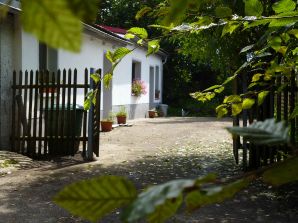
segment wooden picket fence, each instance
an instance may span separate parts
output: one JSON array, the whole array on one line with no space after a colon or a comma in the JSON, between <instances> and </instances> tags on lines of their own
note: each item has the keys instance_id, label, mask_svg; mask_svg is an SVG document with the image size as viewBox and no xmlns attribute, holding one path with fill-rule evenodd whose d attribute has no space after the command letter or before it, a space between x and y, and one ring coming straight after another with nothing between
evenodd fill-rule
<instances>
[{"instance_id":1,"label":"wooden picket fence","mask_svg":"<svg viewBox=\"0 0 298 223\"><path fill-rule=\"evenodd\" d=\"M297 76L293 73L289 84L280 92L279 88L286 80L279 77L277 79L273 80L271 84L275 85L275 88L271 89L263 104L258 107L257 102L252 109L243 111L241 115L239 115L233 119L233 126L238 126L242 123L244 127L248 126L255 121L262 121L269 118L275 118L276 121L285 121L290 128L290 140L292 145L297 145L298 139L298 118L289 119L290 115L293 111L298 98L297 92ZM273 147L265 146L257 146L247 141L242 137L235 137L233 140L233 150L236 163L239 163L240 159L242 158L243 169L246 170L253 169L268 165L283 160L286 155L289 151L288 145L282 145ZM248 91L248 80L251 80L251 75L244 74L234 82L233 90L235 94ZM239 152L242 151L242 156Z\"/></svg>"},{"instance_id":2,"label":"wooden picket fence","mask_svg":"<svg viewBox=\"0 0 298 223\"><path fill-rule=\"evenodd\" d=\"M99 135L100 105L100 95L97 96L97 104L88 112L77 106L78 90L82 91L85 98L90 88L95 86L90 78L88 69L85 69L84 78L84 83L78 83L77 78L77 70L73 70L59 70L55 73L51 73L47 71L37 71L13 72L12 126L11 140L13 151L38 159L48 158L54 156L74 155L81 148L83 156L89 156L89 160L94 153L99 156ZM100 85L96 87L100 88ZM98 92L101 92L99 88Z\"/></svg>"}]
</instances>

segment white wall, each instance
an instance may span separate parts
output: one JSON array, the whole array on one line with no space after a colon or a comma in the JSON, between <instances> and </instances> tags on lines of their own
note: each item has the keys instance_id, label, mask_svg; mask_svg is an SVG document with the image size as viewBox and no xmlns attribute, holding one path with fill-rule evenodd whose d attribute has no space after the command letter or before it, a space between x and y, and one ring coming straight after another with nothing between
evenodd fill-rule
<instances>
[{"instance_id":1,"label":"white wall","mask_svg":"<svg viewBox=\"0 0 298 223\"><path fill-rule=\"evenodd\" d=\"M39 68L39 42L34 36L23 31L22 32L21 41L23 42L20 44L21 48L21 68L23 71L28 70L38 70Z\"/></svg>"},{"instance_id":2,"label":"white wall","mask_svg":"<svg viewBox=\"0 0 298 223\"><path fill-rule=\"evenodd\" d=\"M58 69L73 69L71 70L77 69L78 79L78 83L84 83L84 79L85 69L86 67L90 72L90 68L98 69L103 67L103 52L102 41L88 34L84 34L80 53L74 53L60 49L58 52ZM78 94L77 99L79 104L83 105L84 99L84 93L83 89L78 89Z\"/></svg>"},{"instance_id":3,"label":"white wall","mask_svg":"<svg viewBox=\"0 0 298 223\"><path fill-rule=\"evenodd\" d=\"M162 61L159 55L152 55L146 58L146 53L145 49L137 49L125 57L118 65L114 72L113 83L113 105L137 104L149 103L149 84L150 80L149 77L150 69L149 71L150 66L160 66L160 80L159 82L161 90L162 68ZM145 82L147 89L146 87L147 94L139 97L132 96L131 93L132 66L132 60L136 61L141 62L141 80ZM160 100L154 101L159 102Z\"/></svg>"},{"instance_id":4,"label":"white wall","mask_svg":"<svg viewBox=\"0 0 298 223\"><path fill-rule=\"evenodd\" d=\"M146 49L136 49L135 51L124 58L114 71L112 90L112 102L113 106L116 105L141 104L149 104L149 66L160 66L160 80L159 82L162 95L162 61L161 57L157 55L152 55L146 58ZM97 69L100 68L103 70L103 61L104 53L108 50L113 51L119 47L115 42L100 39L84 32L81 50L79 53L72 53L72 52L60 49L58 51L58 69L77 69L78 77L78 83L84 83L84 71L86 67L89 71L91 67ZM36 38L22 31L22 46L21 50L22 58L22 70L39 69L39 44ZM133 60L141 62L141 80L144 81L147 86L147 94L137 97L131 95L132 62ZM83 89L78 89L78 104L83 105L84 99L84 93ZM156 103L161 102L161 101L157 99ZM127 46L131 48L134 46Z\"/></svg>"}]
</instances>

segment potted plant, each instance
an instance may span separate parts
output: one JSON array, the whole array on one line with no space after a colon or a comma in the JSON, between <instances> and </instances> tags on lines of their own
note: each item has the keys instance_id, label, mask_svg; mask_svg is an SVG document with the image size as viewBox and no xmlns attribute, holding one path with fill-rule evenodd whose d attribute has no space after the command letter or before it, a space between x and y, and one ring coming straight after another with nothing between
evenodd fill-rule
<instances>
[{"instance_id":1,"label":"potted plant","mask_svg":"<svg viewBox=\"0 0 298 223\"><path fill-rule=\"evenodd\" d=\"M125 107L126 106L121 106L118 112L116 113L117 121L118 124L126 124L127 113Z\"/></svg>"},{"instance_id":2,"label":"potted plant","mask_svg":"<svg viewBox=\"0 0 298 223\"><path fill-rule=\"evenodd\" d=\"M143 94L145 95L147 93L146 88L146 84L144 83L145 82L137 79L133 81L132 86L132 95L135 96L139 97L140 96Z\"/></svg>"},{"instance_id":3,"label":"potted plant","mask_svg":"<svg viewBox=\"0 0 298 223\"><path fill-rule=\"evenodd\" d=\"M148 112L149 118L155 118L157 116L157 112L155 108L154 109L150 109Z\"/></svg>"},{"instance_id":4,"label":"potted plant","mask_svg":"<svg viewBox=\"0 0 298 223\"><path fill-rule=\"evenodd\" d=\"M164 117L165 115L161 107L158 105L156 109L156 110L158 117Z\"/></svg>"},{"instance_id":5,"label":"potted plant","mask_svg":"<svg viewBox=\"0 0 298 223\"><path fill-rule=\"evenodd\" d=\"M104 132L108 132L112 130L113 120L114 116L112 112L109 112L108 117L102 120L101 123L101 131Z\"/></svg>"}]
</instances>

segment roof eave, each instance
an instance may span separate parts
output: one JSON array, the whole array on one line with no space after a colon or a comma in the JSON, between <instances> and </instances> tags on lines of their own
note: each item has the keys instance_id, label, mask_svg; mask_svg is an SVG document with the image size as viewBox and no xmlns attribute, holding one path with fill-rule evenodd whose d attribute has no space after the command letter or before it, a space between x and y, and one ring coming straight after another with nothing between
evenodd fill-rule
<instances>
[{"instance_id":1,"label":"roof eave","mask_svg":"<svg viewBox=\"0 0 298 223\"><path fill-rule=\"evenodd\" d=\"M21 11L21 3L18 1L12 0L10 4L7 3L7 0L0 0L0 5L8 6L9 8L9 12L13 13L17 13Z\"/></svg>"},{"instance_id":2,"label":"roof eave","mask_svg":"<svg viewBox=\"0 0 298 223\"><path fill-rule=\"evenodd\" d=\"M107 32L109 31L104 31L98 28L92 26L85 23L83 23L85 29L91 31L93 33L94 33L107 40L112 40L121 44L124 45L132 44L131 42L114 34Z\"/></svg>"}]
</instances>

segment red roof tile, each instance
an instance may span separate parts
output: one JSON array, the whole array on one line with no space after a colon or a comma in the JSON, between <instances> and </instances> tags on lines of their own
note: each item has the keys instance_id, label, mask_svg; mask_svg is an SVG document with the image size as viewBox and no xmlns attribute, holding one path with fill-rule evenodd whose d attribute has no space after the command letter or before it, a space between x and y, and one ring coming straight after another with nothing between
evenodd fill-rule
<instances>
[{"instance_id":1,"label":"red roof tile","mask_svg":"<svg viewBox=\"0 0 298 223\"><path fill-rule=\"evenodd\" d=\"M121 34L125 35L127 32L127 30L121 28L108 26L104 25L96 25L98 24L94 25L97 26L106 30L114 33Z\"/></svg>"}]
</instances>

